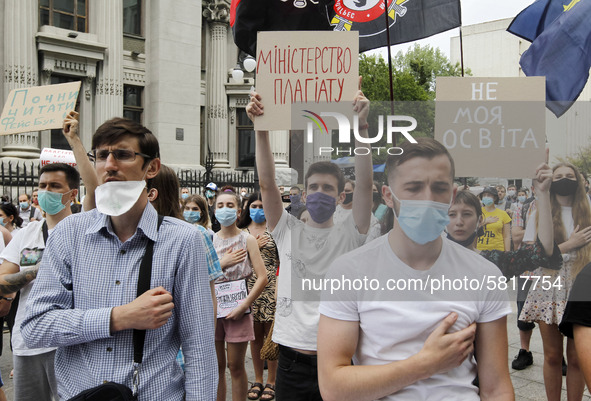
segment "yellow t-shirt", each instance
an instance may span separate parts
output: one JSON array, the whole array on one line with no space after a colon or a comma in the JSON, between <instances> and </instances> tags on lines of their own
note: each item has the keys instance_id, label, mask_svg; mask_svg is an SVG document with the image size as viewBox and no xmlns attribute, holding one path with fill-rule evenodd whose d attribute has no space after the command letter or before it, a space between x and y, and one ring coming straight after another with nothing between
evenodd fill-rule
<instances>
[{"instance_id":1,"label":"yellow t-shirt","mask_svg":"<svg viewBox=\"0 0 591 401\"><path fill-rule=\"evenodd\" d=\"M490 216L498 217L498 220L494 223L488 224L484 227L485 231L483 236L478 237L477 246L477 250L492 250L509 251L504 249L503 226L511 222L511 219L505 211L495 208L494 212L487 212L484 207L482 208L483 220Z\"/></svg>"}]
</instances>

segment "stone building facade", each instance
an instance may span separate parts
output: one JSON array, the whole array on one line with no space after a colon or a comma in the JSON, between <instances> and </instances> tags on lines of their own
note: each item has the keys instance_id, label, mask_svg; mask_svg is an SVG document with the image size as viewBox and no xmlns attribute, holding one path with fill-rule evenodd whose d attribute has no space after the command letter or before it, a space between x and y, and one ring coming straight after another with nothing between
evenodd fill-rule
<instances>
[{"instance_id":1,"label":"stone building facade","mask_svg":"<svg viewBox=\"0 0 591 401\"><path fill-rule=\"evenodd\" d=\"M125 116L140 121L155 133L160 141L162 161L176 169L201 169L210 150L215 168L228 171L254 169L254 132L245 112L251 87L255 85L253 72L244 71L244 56L234 44L229 24L230 0L0 0L0 66L3 72L3 80L0 88L3 104L11 89L76 81L82 81L77 107L80 113L81 135L84 145L89 148L93 132L104 121L116 116ZM0 159L36 159L44 147L69 148L58 129L0 137ZM272 147L278 171L278 182L289 186L293 171L289 166L290 140L287 132L272 133ZM243 77L232 78L234 69L242 69Z\"/></svg>"}]
</instances>

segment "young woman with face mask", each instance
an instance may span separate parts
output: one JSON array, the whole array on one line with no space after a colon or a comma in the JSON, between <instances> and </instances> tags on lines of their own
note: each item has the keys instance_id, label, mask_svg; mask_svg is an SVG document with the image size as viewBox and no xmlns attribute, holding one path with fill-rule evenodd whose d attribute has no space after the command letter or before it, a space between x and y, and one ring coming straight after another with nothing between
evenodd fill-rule
<instances>
[{"instance_id":1,"label":"young woman with face mask","mask_svg":"<svg viewBox=\"0 0 591 401\"><path fill-rule=\"evenodd\" d=\"M255 273L257 278L247 297L226 316L217 319L215 338L215 344L218 361L219 378L218 389L218 400L226 400L226 382L225 377L226 363L229 367L232 381L232 401L243 401L247 396L247 387L248 383L245 365L245 356L248 342L255 340L252 313L247 313L253 303L263 291L268 281L265 267L256 238L237 227L237 219L240 213L239 206L241 202L240 198L235 192L225 191L217 195L215 215L221 226L221 230L214 234L213 243L219 257L224 276L215 280L216 284L245 280ZM224 309L222 304L218 303L218 315Z\"/></svg>"},{"instance_id":2,"label":"young woman with face mask","mask_svg":"<svg viewBox=\"0 0 591 401\"><path fill-rule=\"evenodd\" d=\"M556 272L541 268L533 272L553 285L543 287L540 283L530 289L522 310L519 319L528 322L538 322L542 338L544 353L544 382L548 401L561 400L563 337L557 327L561 321L571 288L577 274L591 259L591 208L585 190L583 178L576 167L567 163L561 163L553 168L553 179L550 192L554 237L563 255L564 267ZM581 399L584 388L584 381L577 358L573 340L567 338L567 393L569 400ZM531 241L535 234L536 228L542 218L542 213L535 210L532 214L524 235L524 242Z\"/></svg>"},{"instance_id":3,"label":"young woman with face mask","mask_svg":"<svg viewBox=\"0 0 591 401\"><path fill-rule=\"evenodd\" d=\"M0 224L6 228L10 232L14 234L13 232L21 228L23 221L18 212L17 208L13 204L9 203L2 203L0 206Z\"/></svg>"},{"instance_id":4,"label":"young woman with face mask","mask_svg":"<svg viewBox=\"0 0 591 401\"><path fill-rule=\"evenodd\" d=\"M239 221L238 226L256 238L265 265L268 282L260 296L255 300L251 307L254 323L255 340L250 342L250 346L255 374L255 379L248 393L248 399L268 401L274 399L274 390L277 366L277 361L267 361L268 369L268 379L263 387L264 360L261 359L260 354L264 339L268 335L274 319L276 303L275 298L277 268L279 264L279 257L276 245L266 226L266 221L260 192L255 192L249 197ZM255 283L257 276L253 275L248 280L247 284L250 292Z\"/></svg>"},{"instance_id":5,"label":"young woman with face mask","mask_svg":"<svg viewBox=\"0 0 591 401\"><path fill-rule=\"evenodd\" d=\"M510 225L511 219L505 211L499 209L495 206L499 199L497 189L493 187L488 187L480 194L484 207L482 207L484 235L478 237L477 249L482 250L491 250L508 251L511 249L510 244Z\"/></svg>"},{"instance_id":6,"label":"young woman with face mask","mask_svg":"<svg viewBox=\"0 0 591 401\"><path fill-rule=\"evenodd\" d=\"M214 233L211 229L211 222L209 216L209 208L206 199L200 195L190 195L183 203L182 207L183 211L183 218L188 222L195 225L199 225L207 230L207 231L212 239Z\"/></svg>"},{"instance_id":7,"label":"young woman with face mask","mask_svg":"<svg viewBox=\"0 0 591 401\"><path fill-rule=\"evenodd\" d=\"M504 276L509 279L526 271L542 266L553 269L559 269L562 265L562 259L558 248L553 239L552 222L550 210L550 198L549 191L552 173L548 166L544 164L539 167L536 173L537 177L535 184L540 197L539 208L542 217L539 222L539 231L536 243L525 245L518 250L507 252L496 250L478 250L475 245L479 225L483 218L479 198L468 191L458 191L453 203L448 212L450 222L446 228L448 239L476 252L499 267Z\"/></svg>"}]
</instances>

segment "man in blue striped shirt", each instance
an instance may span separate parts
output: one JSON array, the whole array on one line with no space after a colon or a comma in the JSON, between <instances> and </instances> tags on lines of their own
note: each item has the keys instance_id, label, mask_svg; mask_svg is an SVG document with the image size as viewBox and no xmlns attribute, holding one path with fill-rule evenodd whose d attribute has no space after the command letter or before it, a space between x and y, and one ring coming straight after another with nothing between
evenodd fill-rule
<instances>
[{"instance_id":1,"label":"man in blue striped shirt","mask_svg":"<svg viewBox=\"0 0 591 401\"><path fill-rule=\"evenodd\" d=\"M176 219L166 217L158 230L157 213L148 201L144 180L155 177L160 167L158 142L154 135L144 127L129 120L117 118L105 122L93 136L91 156L94 160L99 183L96 192L97 209L72 216L59 224L49 238L43 260L27 306L27 315L21 327L24 339L29 347L58 347L55 364L60 399L68 399L82 391L108 381L114 381L132 387L132 375L134 371L132 329L146 330L143 361L139 369L139 400L210 400L216 399L217 374L214 344L213 307L206 266L206 251L201 234L189 225ZM150 290L136 298L139 267L149 239L155 242ZM175 359L181 344L185 355L185 376Z\"/></svg>"}]
</instances>

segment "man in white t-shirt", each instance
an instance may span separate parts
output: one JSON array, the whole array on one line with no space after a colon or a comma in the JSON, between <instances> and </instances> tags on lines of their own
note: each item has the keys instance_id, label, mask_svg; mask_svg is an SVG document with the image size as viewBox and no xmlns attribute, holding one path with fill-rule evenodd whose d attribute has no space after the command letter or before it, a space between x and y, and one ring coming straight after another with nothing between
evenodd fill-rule
<instances>
[{"instance_id":1,"label":"man in white t-shirt","mask_svg":"<svg viewBox=\"0 0 591 401\"><path fill-rule=\"evenodd\" d=\"M355 172L358 182L353 194L353 210L350 216L337 225L332 222L337 203L345 198L344 190L345 180L341 170L332 162L318 162L311 165L305 175L305 189L302 195L311 218L304 224L284 210L279 190L275 182L274 160L267 131L256 131L256 160L267 225L277 245L280 257L280 264L277 283L277 303L273 335L273 341L280 345L276 387L276 398L282 401L321 400L318 384L316 362L319 292L302 290L301 283L305 280L322 278L331 262L341 255L360 246L364 243L370 224L372 197L372 169L371 154L355 157ZM367 137L369 102L359 89L355 97L353 108L358 114L360 135ZM246 110L252 120L263 113L261 96L254 93ZM358 148L368 144L355 143Z\"/></svg>"},{"instance_id":2,"label":"man in white t-shirt","mask_svg":"<svg viewBox=\"0 0 591 401\"><path fill-rule=\"evenodd\" d=\"M31 222L17 233L0 255L4 260L0 267L0 296L20 291L20 299L12 335L12 340L14 371L14 389L15 399L21 401L49 401L58 400L57 385L54 368L55 348L43 348L31 349L26 346L19 328L25 316L27 299L38 271L47 238L57 224L71 214L70 202L76 199L80 182L79 173L74 167L60 163L45 165L40 171L38 198L40 206L46 213L46 219Z\"/></svg>"},{"instance_id":3,"label":"man in white t-shirt","mask_svg":"<svg viewBox=\"0 0 591 401\"><path fill-rule=\"evenodd\" d=\"M480 288L480 283L499 283L501 274L498 268L475 253L441 237L441 233L449 221L447 212L456 190L453 186L454 169L451 157L444 146L430 138L419 138L417 145L407 142L401 145L404 151L401 156L390 156L387 163L388 185L382 188L383 196L388 206L394 209L396 220L390 233L335 260L324 279L328 284L322 294L318 335L318 364L320 388L324 400L446 400L515 399L508 370L506 317L511 311L505 292ZM478 373L481 394L472 383Z\"/></svg>"}]
</instances>

